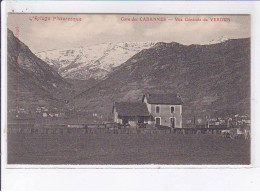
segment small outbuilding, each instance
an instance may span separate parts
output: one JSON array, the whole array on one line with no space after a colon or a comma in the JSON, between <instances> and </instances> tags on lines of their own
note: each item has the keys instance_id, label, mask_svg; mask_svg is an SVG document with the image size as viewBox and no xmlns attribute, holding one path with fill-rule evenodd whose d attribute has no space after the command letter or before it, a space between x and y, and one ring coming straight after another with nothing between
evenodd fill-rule
<instances>
[{"instance_id":1,"label":"small outbuilding","mask_svg":"<svg viewBox=\"0 0 260 194\"><path fill-rule=\"evenodd\" d=\"M142 124L148 123L149 119L150 121L150 116L149 112L145 103L141 102L115 102L113 105L113 110L112 110L114 117L114 122L117 123L124 125L128 125L132 127L135 127Z\"/></svg>"}]
</instances>

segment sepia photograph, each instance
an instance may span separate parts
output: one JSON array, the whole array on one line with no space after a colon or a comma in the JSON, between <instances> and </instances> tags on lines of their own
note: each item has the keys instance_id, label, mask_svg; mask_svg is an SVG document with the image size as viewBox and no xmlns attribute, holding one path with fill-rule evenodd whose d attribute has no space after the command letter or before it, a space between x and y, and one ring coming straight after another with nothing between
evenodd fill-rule
<instances>
[{"instance_id":1,"label":"sepia photograph","mask_svg":"<svg viewBox=\"0 0 260 194\"><path fill-rule=\"evenodd\" d=\"M250 70L251 24L250 15L199 15L135 14L102 14L8 13L7 19L7 164L32 165L199 165L251 165L251 158L251 115Z\"/></svg>"}]
</instances>

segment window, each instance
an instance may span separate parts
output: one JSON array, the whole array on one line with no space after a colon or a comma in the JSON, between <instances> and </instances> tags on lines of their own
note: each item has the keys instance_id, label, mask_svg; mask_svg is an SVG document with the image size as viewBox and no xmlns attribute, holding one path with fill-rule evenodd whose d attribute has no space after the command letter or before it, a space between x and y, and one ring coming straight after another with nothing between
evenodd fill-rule
<instances>
[{"instance_id":1,"label":"window","mask_svg":"<svg viewBox=\"0 0 260 194\"><path fill-rule=\"evenodd\" d=\"M175 107L173 106L171 106L170 109L171 114L173 114L175 111Z\"/></svg>"},{"instance_id":2,"label":"window","mask_svg":"<svg viewBox=\"0 0 260 194\"><path fill-rule=\"evenodd\" d=\"M160 107L158 106L156 106L156 113L159 113L160 111Z\"/></svg>"},{"instance_id":3,"label":"window","mask_svg":"<svg viewBox=\"0 0 260 194\"><path fill-rule=\"evenodd\" d=\"M156 117L155 119L156 125L161 125L161 118L160 117Z\"/></svg>"}]
</instances>

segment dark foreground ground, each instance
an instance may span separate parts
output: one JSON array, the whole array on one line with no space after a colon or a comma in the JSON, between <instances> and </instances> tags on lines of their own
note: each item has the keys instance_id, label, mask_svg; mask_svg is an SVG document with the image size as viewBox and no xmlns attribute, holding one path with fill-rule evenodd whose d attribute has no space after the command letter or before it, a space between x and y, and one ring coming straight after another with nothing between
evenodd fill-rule
<instances>
[{"instance_id":1,"label":"dark foreground ground","mask_svg":"<svg viewBox=\"0 0 260 194\"><path fill-rule=\"evenodd\" d=\"M227 139L217 135L189 135L159 134L23 134L16 133L12 134L8 134L8 163L11 164L250 164L250 141L243 139Z\"/></svg>"}]
</instances>

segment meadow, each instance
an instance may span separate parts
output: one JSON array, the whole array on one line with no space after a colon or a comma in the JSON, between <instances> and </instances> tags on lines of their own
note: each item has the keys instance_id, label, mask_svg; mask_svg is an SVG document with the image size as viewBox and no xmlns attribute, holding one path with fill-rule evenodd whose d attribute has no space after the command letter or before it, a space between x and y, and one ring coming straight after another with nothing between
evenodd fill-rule
<instances>
[{"instance_id":1,"label":"meadow","mask_svg":"<svg viewBox=\"0 0 260 194\"><path fill-rule=\"evenodd\" d=\"M185 165L192 164L196 165L201 164L250 164L250 140L240 139L232 139L224 138L219 135L194 134L194 135L158 134L43 134L33 133L29 134L15 133L8 133L8 164L98 164L163 164L170 164Z\"/></svg>"}]
</instances>

